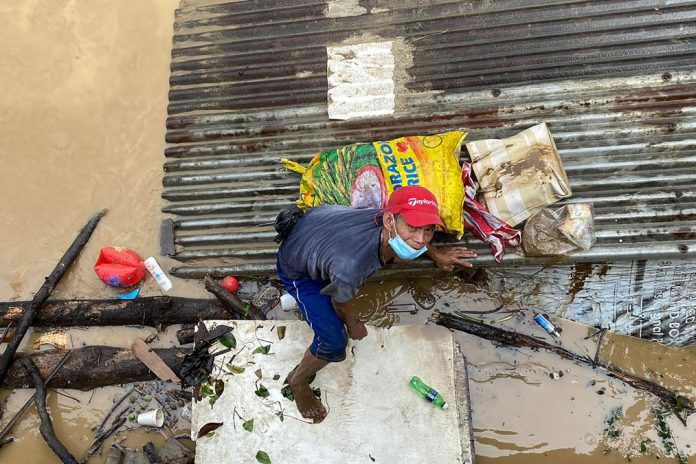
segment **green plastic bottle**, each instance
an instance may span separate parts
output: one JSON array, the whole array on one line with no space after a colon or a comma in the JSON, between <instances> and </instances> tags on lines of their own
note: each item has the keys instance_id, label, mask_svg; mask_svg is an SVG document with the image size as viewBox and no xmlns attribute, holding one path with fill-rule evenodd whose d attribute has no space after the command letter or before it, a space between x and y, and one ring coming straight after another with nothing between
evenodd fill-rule
<instances>
[{"instance_id":1,"label":"green plastic bottle","mask_svg":"<svg viewBox=\"0 0 696 464\"><path fill-rule=\"evenodd\" d=\"M442 409L447 409L448 405L444 399L437 391L426 384L418 377L414 376L411 380L409 384L411 388L422 394L425 399L430 402L434 405Z\"/></svg>"}]
</instances>

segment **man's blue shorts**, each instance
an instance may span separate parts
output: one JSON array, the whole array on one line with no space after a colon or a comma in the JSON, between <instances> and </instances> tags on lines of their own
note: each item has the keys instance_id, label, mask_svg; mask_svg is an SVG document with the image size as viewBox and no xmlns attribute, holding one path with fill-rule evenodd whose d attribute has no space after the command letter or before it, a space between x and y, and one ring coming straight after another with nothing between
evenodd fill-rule
<instances>
[{"instance_id":1,"label":"man's blue shorts","mask_svg":"<svg viewBox=\"0 0 696 464\"><path fill-rule=\"evenodd\" d=\"M305 319L314 332L314 339L309 349L312 354L318 358L331 362L337 362L345 360L348 337L344 323L340 320L333 307L330 296L320 294L320 290L330 283L326 281L315 281L307 277L297 280L290 280L283 272L279 262L277 268L279 276L286 289L296 300Z\"/></svg>"}]
</instances>

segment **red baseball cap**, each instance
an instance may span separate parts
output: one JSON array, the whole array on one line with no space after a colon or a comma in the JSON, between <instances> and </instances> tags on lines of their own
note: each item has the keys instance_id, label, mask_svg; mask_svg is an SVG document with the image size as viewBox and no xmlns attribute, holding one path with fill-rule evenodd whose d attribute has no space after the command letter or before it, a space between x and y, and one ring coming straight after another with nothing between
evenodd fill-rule
<instances>
[{"instance_id":1,"label":"red baseball cap","mask_svg":"<svg viewBox=\"0 0 696 464\"><path fill-rule=\"evenodd\" d=\"M446 230L444 224L440 218L437 200L433 194L425 188L417 185L415 186L407 186L396 189L391 195L386 206L385 210L393 214L400 214L408 224L414 227L420 227L430 225L437 225Z\"/></svg>"}]
</instances>

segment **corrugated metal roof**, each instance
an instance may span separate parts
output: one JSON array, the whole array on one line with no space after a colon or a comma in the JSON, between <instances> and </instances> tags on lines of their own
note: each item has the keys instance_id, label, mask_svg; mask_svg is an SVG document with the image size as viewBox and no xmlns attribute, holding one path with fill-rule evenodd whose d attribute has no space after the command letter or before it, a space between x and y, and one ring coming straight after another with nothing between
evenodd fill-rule
<instances>
[{"instance_id":1,"label":"corrugated metal roof","mask_svg":"<svg viewBox=\"0 0 696 464\"><path fill-rule=\"evenodd\" d=\"M598 240L592 250L545 262L625 260L696 255L696 72L696 1L572 1L512 0L469 2L433 1L287 1L265 0L226 3L183 0L175 24L164 184L165 212L175 216L176 258L185 263L171 271L181 277L198 277L206 272L244 274L273 273L276 248L272 223L277 213L297 199L299 176L285 171L278 159L285 157L305 164L319 151L347 144L462 128L470 130L466 141L508 137L543 120L550 126L574 192L570 202L594 202ZM390 116L341 121L327 119L327 45L381 40L393 40L400 73L396 73L396 112ZM466 235L464 242L479 251L478 265L495 265L487 246ZM503 263L516 264L540 262L509 252ZM428 260L419 260L408 269L419 272L432 266Z\"/></svg>"}]
</instances>

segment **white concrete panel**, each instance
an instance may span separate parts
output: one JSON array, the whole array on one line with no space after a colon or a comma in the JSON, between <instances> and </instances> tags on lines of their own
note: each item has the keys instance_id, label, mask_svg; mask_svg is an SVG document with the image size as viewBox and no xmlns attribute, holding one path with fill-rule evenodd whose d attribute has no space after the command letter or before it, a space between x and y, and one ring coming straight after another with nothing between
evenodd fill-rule
<instances>
[{"instance_id":1,"label":"white concrete panel","mask_svg":"<svg viewBox=\"0 0 696 464\"><path fill-rule=\"evenodd\" d=\"M225 381L225 391L211 409L206 400L193 405L192 436L207 422L224 422L213 436L197 439L196 463L226 462L255 463L255 455L260 450L265 451L274 463L320 462L341 464L351 462L381 463L432 462L454 463L471 462L470 426L465 378L461 378L462 356L455 350L451 332L437 326L399 326L387 329L369 327L369 336L348 346L348 357L344 362L331 364L319 373L312 386L320 388L322 401L329 410L327 418L320 424L310 424L296 419L301 417L294 403L284 398L281 393L283 378L298 362L312 339L312 332L303 321L229 321L227 325L233 326L238 348L216 359L216 367L225 366L234 355L233 365L247 368L244 373L237 375L218 374ZM408 387L412 375L417 375L441 393L451 406L446 410L437 409ZM245 419L255 419L252 433L242 430L240 417L235 417L235 411ZM270 355L252 354L254 348L272 342ZM271 394L264 400L255 394L258 384L263 384ZM276 329L280 325L286 326L285 338L280 341ZM262 378L258 380L255 372L261 370ZM278 416L283 410L284 421Z\"/></svg>"}]
</instances>

